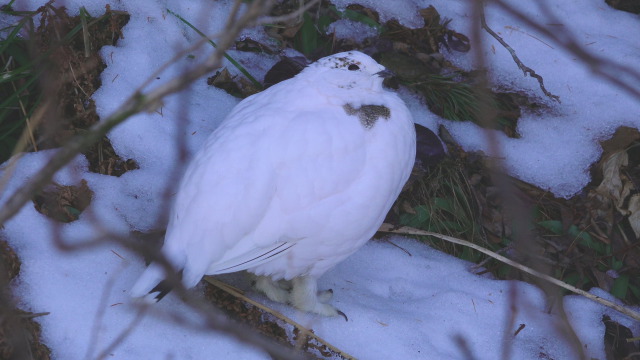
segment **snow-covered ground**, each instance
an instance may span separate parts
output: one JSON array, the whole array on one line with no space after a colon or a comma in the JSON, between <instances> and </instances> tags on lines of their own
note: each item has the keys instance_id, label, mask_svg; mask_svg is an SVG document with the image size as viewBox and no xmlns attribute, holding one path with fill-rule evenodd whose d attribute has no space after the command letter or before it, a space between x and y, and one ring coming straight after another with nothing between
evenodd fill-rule
<instances>
[{"instance_id":1,"label":"snow-covered ground","mask_svg":"<svg viewBox=\"0 0 640 360\"><path fill-rule=\"evenodd\" d=\"M54 178L62 185L77 185L83 178L95 193L91 206L74 223L59 225L27 205L0 231L23 261L14 291L25 309L51 313L39 319L43 327L43 338L57 359L94 358L134 320L136 314L127 293L144 266L142 259L111 242L83 251L61 252L52 241L59 231L67 242L81 242L108 233L127 236L131 230L147 231L160 228L167 209L166 195L176 180L170 175L181 169L176 145L181 137L192 154L239 100L199 80L187 91L166 98L161 112L137 114L108 135L115 149L124 158L134 158L141 167L118 178L88 172L87 160L80 156ZM570 359L575 356L554 325L559 321L555 315L546 313L541 291L525 283L498 281L472 274L469 264L407 239L395 238L395 242L409 251L412 256L386 243L372 242L321 278L320 287L335 289L333 304L349 315L349 320L309 316L256 295L252 296L306 325L335 346L360 359L467 359L458 339L462 339L476 359L496 359L509 347L512 359L538 359L541 352L554 359ZM622 125L640 128L640 101L600 79L571 54L513 18L491 7L487 11L487 21L518 53L522 61L542 76L549 91L562 97L561 105L544 99L535 80L523 77L506 50L486 34L485 38L491 78L496 85L529 91L552 107L544 114L524 112L518 127L522 139L510 139L498 132L502 159L511 174L565 197L575 194L589 181L588 168L602 152L597 142ZM179 50L198 40L199 36L167 12L167 8L192 22L201 30L211 34L222 30L231 1L111 1L111 8L130 12L131 18L117 47L105 47L100 52L108 66L102 75L102 87L94 96L100 116L106 118L153 72ZM227 335L190 329L158 317L147 316L109 357L120 359L193 359L216 358L269 359L265 352L245 346ZM636 68L640 54L640 16L614 10L599 0L566 0L550 2L545 6L562 20L562 31L570 32L591 52ZM640 334L640 325L581 297L567 296L564 300L568 315L588 357L605 360L603 312ZM338 7L354 2L379 9L384 19L397 18L406 25L422 26L417 10L433 4L442 16L452 19L451 27L468 35L470 23L468 1L448 0L357 1L336 0ZM487 149L485 131L470 123L452 123L431 114L419 100L402 93L417 121L431 128L443 123L466 149ZM0 203L44 165L55 150L23 155L0 197ZM241 60L260 79L278 57L249 55L232 51L230 55ZM103 14L105 1L66 0L65 5L73 15L84 5L92 15ZM548 22L538 2L511 1L542 25ZM166 69L151 86L159 85L180 74L193 60L189 57ZM159 311L175 311L194 316L172 295L156 305ZM461 67L472 68L471 54L444 54ZM510 290L517 294L514 328L510 328ZM18 1L19 9L36 9L44 0ZM207 48L193 53L198 60L212 50ZM512 335L520 324L527 325L516 336ZM246 33L260 37L260 28ZM609 298L602 290L593 289L598 295Z\"/></svg>"}]
</instances>

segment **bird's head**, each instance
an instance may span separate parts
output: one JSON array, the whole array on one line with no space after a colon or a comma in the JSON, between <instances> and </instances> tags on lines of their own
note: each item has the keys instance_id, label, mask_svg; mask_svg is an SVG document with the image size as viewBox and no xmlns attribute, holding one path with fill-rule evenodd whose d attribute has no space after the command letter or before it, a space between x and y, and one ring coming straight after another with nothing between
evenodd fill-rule
<instances>
[{"instance_id":1,"label":"bird's head","mask_svg":"<svg viewBox=\"0 0 640 360\"><path fill-rule=\"evenodd\" d=\"M382 89L382 83L384 78L393 74L369 56L359 51L349 51L328 56L320 59L308 66L302 73L312 76L342 88L367 88L374 91Z\"/></svg>"}]
</instances>

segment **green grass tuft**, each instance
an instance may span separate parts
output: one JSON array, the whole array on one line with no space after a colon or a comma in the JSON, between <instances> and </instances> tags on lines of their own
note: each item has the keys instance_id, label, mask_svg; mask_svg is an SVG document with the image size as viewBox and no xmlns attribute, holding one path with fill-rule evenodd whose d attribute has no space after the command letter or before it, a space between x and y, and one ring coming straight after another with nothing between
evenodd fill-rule
<instances>
[{"instance_id":1,"label":"green grass tuft","mask_svg":"<svg viewBox=\"0 0 640 360\"><path fill-rule=\"evenodd\" d=\"M478 222L478 209L470 200L473 196L460 163L454 159L448 158L430 169L428 174L414 181L408 190L403 192L398 203L402 209L399 219L400 224L428 231L437 232L449 236L461 238L487 246L482 227ZM481 253L437 239L424 238L431 246L469 261L477 262L483 258Z\"/></svg>"},{"instance_id":2,"label":"green grass tuft","mask_svg":"<svg viewBox=\"0 0 640 360\"><path fill-rule=\"evenodd\" d=\"M26 16L18 19L14 24L0 30L0 163L6 161L13 153L27 123L41 100L37 81L41 73L29 54L29 43L20 35L35 28L32 16ZM37 147L32 133L30 129L29 141L31 148ZM6 14L12 14L12 11L2 10Z\"/></svg>"}]
</instances>

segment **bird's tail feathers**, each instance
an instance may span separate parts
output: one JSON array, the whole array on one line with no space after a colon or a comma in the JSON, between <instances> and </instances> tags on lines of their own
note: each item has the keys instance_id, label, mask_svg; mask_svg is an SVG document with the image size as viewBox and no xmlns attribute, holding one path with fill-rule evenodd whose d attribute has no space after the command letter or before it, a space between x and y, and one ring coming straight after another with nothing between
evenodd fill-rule
<instances>
[{"instance_id":1,"label":"bird's tail feathers","mask_svg":"<svg viewBox=\"0 0 640 360\"><path fill-rule=\"evenodd\" d=\"M143 298L149 300L159 301L171 289L166 289L166 286L160 287L161 283L165 283L166 274L163 268L157 264L151 263L147 268L131 289L130 295L135 298Z\"/></svg>"}]
</instances>

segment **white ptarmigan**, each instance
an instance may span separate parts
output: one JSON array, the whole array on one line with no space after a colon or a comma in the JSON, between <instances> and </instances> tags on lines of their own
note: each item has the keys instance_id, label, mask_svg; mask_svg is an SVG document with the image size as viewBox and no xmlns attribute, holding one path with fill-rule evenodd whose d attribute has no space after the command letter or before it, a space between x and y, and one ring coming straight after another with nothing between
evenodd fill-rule
<instances>
[{"instance_id":1,"label":"white ptarmigan","mask_svg":"<svg viewBox=\"0 0 640 360\"><path fill-rule=\"evenodd\" d=\"M415 159L415 131L411 114L401 99L394 93L382 88L383 76L389 72L369 56L357 51L349 51L325 57L308 66L296 76L241 101L212 134L190 164L179 186L169 221L162 252L177 270L182 271L182 281L186 287L194 287L203 276L247 270L256 275L255 288L274 301L288 303L301 310L331 316L343 314L328 303L331 291L317 292L317 278L365 244L378 229L409 176ZM131 290L132 296L163 296L156 287L166 276L162 267L152 262ZM291 280L288 289L281 280Z\"/></svg>"}]
</instances>

